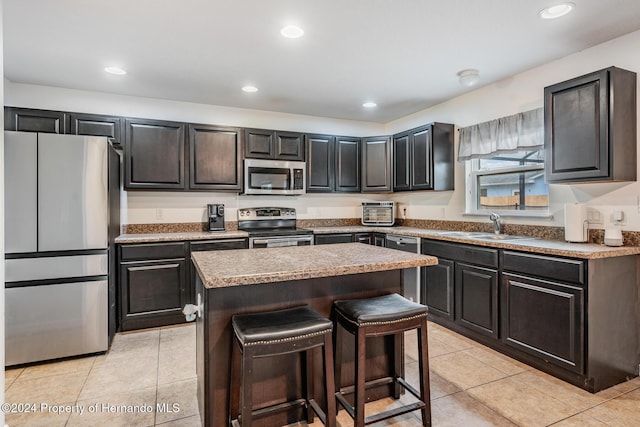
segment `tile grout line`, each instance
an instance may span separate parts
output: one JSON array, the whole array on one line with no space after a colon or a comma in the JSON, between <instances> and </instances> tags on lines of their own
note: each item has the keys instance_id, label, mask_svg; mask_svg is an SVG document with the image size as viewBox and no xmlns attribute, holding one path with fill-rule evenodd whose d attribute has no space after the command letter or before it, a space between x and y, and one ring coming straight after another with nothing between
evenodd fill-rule
<instances>
[{"instance_id":1,"label":"tile grout line","mask_svg":"<svg viewBox=\"0 0 640 427\"><path fill-rule=\"evenodd\" d=\"M98 356L94 356L94 359L90 369L88 371L80 389L73 405L77 405L81 394L88 381L89 376L93 370L95 366L97 359ZM70 420L72 414L70 413L68 418L64 425L65 427L69 424ZM105 356L108 351L108 349L106 353L105 351Z\"/></svg>"},{"instance_id":2,"label":"tile grout line","mask_svg":"<svg viewBox=\"0 0 640 427\"><path fill-rule=\"evenodd\" d=\"M156 377L156 381L155 388L156 386L155 400L155 404L154 417L152 426L156 426L157 421L158 393L159 382L160 368L160 356L162 336L162 327L158 334L158 343L157 358Z\"/></svg>"}]
</instances>

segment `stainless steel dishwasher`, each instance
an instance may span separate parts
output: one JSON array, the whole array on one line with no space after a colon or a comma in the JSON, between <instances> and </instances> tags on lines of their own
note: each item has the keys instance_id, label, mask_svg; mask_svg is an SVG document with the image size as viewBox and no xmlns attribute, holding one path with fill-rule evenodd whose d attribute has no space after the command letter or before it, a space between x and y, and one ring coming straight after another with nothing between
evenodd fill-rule
<instances>
[{"instance_id":1,"label":"stainless steel dishwasher","mask_svg":"<svg viewBox=\"0 0 640 427\"><path fill-rule=\"evenodd\" d=\"M403 295L412 301L420 302L420 268L410 268L404 270L404 274ZM387 234L386 239L386 247L389 248L420 254L420 238L416 237Z\"/></svg>"}]
</instances>

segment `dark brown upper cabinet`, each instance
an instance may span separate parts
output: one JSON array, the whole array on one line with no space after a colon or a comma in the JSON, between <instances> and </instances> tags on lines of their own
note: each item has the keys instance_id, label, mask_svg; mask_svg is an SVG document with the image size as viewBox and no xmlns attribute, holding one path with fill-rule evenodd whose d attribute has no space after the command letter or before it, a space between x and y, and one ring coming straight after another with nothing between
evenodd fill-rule
<instances>
[{"instance_id":1,"label":"dark brown upper cabinet","mask_svg":"<svg viewBox=\"0 0 640 427\"><path fill-rule=\"evenodd\" d=\"M322 135L306 135L307 159L307 192L360 192L360 139L353 137Z\"/></svg>"},{"instance_id":2,"label":"dark brown upper cabinet","mask_svg":"<svg viewBox=\"0 0 640 427\"><path fill-rule=\"evenodd\" d=\"M362 158L362 171L361 192L391 192L392 188L392 163L391 161L392 157L391 136L379 136L377 137L370 137L362 138L361 146Z\"/></svg>"},{"instance_id":3,"label":"dark brown upper cabinet","mask_svg":"<svg viewBox=\"0 0 640 427\"><path fill-rule=\"evenodd\" d=\"M393 135L393 156L394 160L393 175L393 191L428 190L454 190L454 159L453 136L453 124L434 123Z\"/></svg>"},{"instance_id":4,"label":"dark brown upper cabinet","mask_svg":"<svg viewBox=\"0 0 640 427\"><path fill-rule=\"evenodd\" d=\"M5 130L16 131L50 133L65 133L66 116L64 112L10 107L5 107Z\"/></svg>"},{"instance_id":5,"label":"dark brown upper cabinet","mask_svg":"<svg viewBox=\"0 0 640 427\"><path fill-rule=\"evenodd\" d=\"M250 158L275 159L280 160L304 161L304 153L303 134L292 132L258 129L245 129L245 157Z\"/></svg>"},{"instance_id":6,"label":"dark brown upper cabinet","mask_svg":"<svg viewBox=\"0 0 640 427\"><path fill-rule=\"evenodd\" d=\"M335 136L324 135L306 135L307 159L307 192L331 192L335 190L334 165L334 157L333 155Z\"/></svg>"},{"instance_id":7,"label":"dark brown upper cabinet","mask_svg":"<svg viewBox=\"0 0 640 427\"><path fill-rule=\"evenodd\" d=\"M191 124L188 129L189 175L189 189L198 190L232 191L240 192L242 185L242 130L238 128L223 127L206 125L195 125Z\"/></svg>"},{"instance_id":8,"label":"dark brown upper cabinet","mask_svg":"<svg viewBox=\"0 0 640 427\"><path fill-rule=\"evenodd\" d=\"M607 181L636 181L636 122L637 118L636 101L636 73L613 67L605 69L544 88L545 164L546 181L550 183L565 183Z\"/></svg>"},{"instance_id":9,"label":"dark brown upper cabinet","mask_svg":"<svg viewBox=\"0 0 640 427\"><path fill-rule=\"evenodd\" d=\"M335 136L335 190L339 192L361 192L361 172L360 168L361 148L360 138L339 136Z\"/></svg>"},{"instance_id":10,"label":"dark brown upper cabinet","mask_svg":"<svg viewBox=\"0 0 640 427\"><path fill-rule=\"evenodd\" d=\"M125 189L147 189L182 190L186 188L184 159L185 147L185 124L181 123L144 119L133 119L127 118L125 125L125 146L124 150L125 174Z\"/></svg>"},{"instance_id":11,"label":"dark brown upper cabinet","mask_svg":"<svg viewBox=\"0 0 640 427\"><path fill-rule=\"evenodd\" d=\"M67 121L67 129L66 133L71 134L81 135L102 136L110 138L115 142L121 144L124 142L124 119L121 117L79 113L69 113Z\"/></svg>"}]
</instances>

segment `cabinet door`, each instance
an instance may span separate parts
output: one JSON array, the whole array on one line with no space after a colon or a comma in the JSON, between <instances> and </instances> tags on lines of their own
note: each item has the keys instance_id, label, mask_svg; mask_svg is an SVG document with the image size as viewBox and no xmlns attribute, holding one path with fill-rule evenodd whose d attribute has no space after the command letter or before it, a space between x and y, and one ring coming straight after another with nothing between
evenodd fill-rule
<instances>
[{"instance_id":1,"label":"cabinet door","mask_svg":"<svg viewBox=\"0 0 640 427\"><path fill-rule=\"evenodd\" d=\"M187 301L186 276L186 263L185 258L155 261L121 263L120 270L121 326L123 330L127 330L150 327L154 327L184 322L182 310Z\"/></svg>"},{"instance_id":2,"label":"cabinet door","mask_svg":"<svg viewBox=\"0 0 640 427\"><path fill-rule=\"evenodd\" d=\"M471 330L498 339L498 275L497 270L456 262L455 267L455 322Z\"/></svg>"},{"instance_id":3,"label":"cabinet door","mask_svg":"<svg viewBox=\"0 0 640 427\"><path fill-rule=\"evenodd\" d=\"M203 125L189 125L188 143L189 161L189 189L200 190L233 191L240 192L242 184L242 156L241 152L242 142L241 129Z\"/></svg>"},{"instance_id":4,"label":"cabinet door","mask_svg":"<svg viewBox=\"0 0 640 427\"><path fill-rule=\"evenodd\" d=\"M305 156L303 135L299 133L277 131L275 134L274 158L279 160L300 161L304 161L304 154Z\"/></svg>"},{"instance_id":5,"label":"cabinet door","mask_svg":"<svg viewBox=\"0 0 640 427\"><path fill-rule=\"evenodd\" d=\"M335 190L339 192L360 192L361 187L360 184L361 173L360 168L360 138L341 137L339 136L335 138Z\"/></svg>"},{"instance_id":6,"label":"cabinet door","mask_svg":"<svg viewBox=\"0 0 640 427\"><path fill-rule=\"evenodd\" d=\"M419 129L412 132L410 140L410 186L412 190L428 190L433 189L433 180L432 137L431 126Z\"/></svg>"},{"instance_id":7,"label":"cabinet door","mask_svg":"<svg viewBox=\"0 0 640 427\"><path fill-rule=\"evenodd\" d=\"M253 129L245 129L245 157L250 158L256 158L273 159L275 152L275 132L271 130Z\"/></svg>"},{"instance_id":8,"label":"cabinet door","mask_svg":"<svg viewBox=\"0 0 640 427\"><path fill-rule=\"evenodd\" d=\"M393 172L394 176L393 191L403 191L410 190L410 179L409 175L410 171L410 142L409 133L394 136L393 143L393 159L394 163Z\"/></svg>"},{"instance_id":9,"label":"cabinet door","mask_svg":"<svg viewBox=\"0 0 640 427\"><path fill-rule=\"evenodd\" d=\"M167 122L139 119L126 119L126 131L124 157L125 167L125 189L185 189L184 158L184 139L185 127L183 123Z\"/></svg>"},{"instance_id":10,"label":"cabinet door","mask_svg":"<svg viewBox=\"0 0 640 427\"><path fill-rule=\"evenodd\" d=\"M386 136L380 137L368 137L362 139L362 192L391 192L391 144L390 137Z\"/></svg>"},{"instance_id":11,"label":"cabinet door","mask_svg":"<svg viewBox=\"0 0 640 427\"><path fill-rule=\"evenodd\" d=\"M433 123L431 126L431 163L432 189L438 191L454 190L454 172L455 166L454 143L453 139L454 135L454 127L452 124L440 123Z\"/></svg>"},{"instance_id":12,"label":"cabinet door","mask_svg":"<svg viewBox=\"0 0 640 427\"><path fill-rule=\"evenodd\" d=\"M584 373L584 316L582 308L584 304L584 292L582 288L555 282L535 279L525 276L503 273L502 278L502 339L507 345L541 358L548 362L578 373Z\"/></svg>"},{"instance_id":13,"label":"cabinet door","mask_svg":"<svg viewBox=\"0 0 640 427\"><path fill-rule=\"evenodd\" d=\"M334 188L334 160L333 155L334 137L326 135L306 135L307 151L307 192L331 192Z\"/></svg>"},{"instance_id":14,"label":"cabinet door","mask_svg":"<svg viewBox=\"0 0 640 427\"><path fill-rule=\"evenodd\" d=\"M352 233L338 233L334 234L316 235L315 238L315 245L328 244L345 243L349 243L353 242L353 237Z\"/></svg>"},{"instance_id":15,"label":"cabinet door","mask_svg":"<svg viewBox=\"0 0 640 427\"><path fill-rule=\"evenodd\" d=\"M66 117L64 112L43 110L5 107L5 130L32 132L49 133L64 133L66 127L65 122Z\"/></svg>"},{"instance_id":16,"label":"cabinet door","mask_svg":"<svg viewBox=\"0 0 640 427\"><path fill-rule=\"evenodd\" d=\"M454 262L450 260L439 258L437 265L427 267L423 267L421 276L423 301L421 303L429 306L429 313L435 315L440 316L453 321L454 317L454 283L455 279L454 270Z\"/></svg>"},{"instance_id":17,"label":"cabinet door","mask_svg":"<svg viewBox=\"0 0 640 427\"><path fill-rule=\"evenodd\" d=\"M110 138L115 142L122 144L124 141L124 120L122 117L98 115L94 114L70 113L67 126L68 126L67 133L79 135L102 136Z\"/></svg>"},{"instance_id":18,"label":"cabinet door","mask_svg":"<svg viewBox=\"0 0 640 427\"><path fill-rule=\"evenodd\" d=\"M548 182L567 180L592 179L607 177L609 173L609 140L608 135L609 101L608 78L607 71L603 70L545 88L545 137L547 161L546 174Z\"/></svg>"}]
</instances>

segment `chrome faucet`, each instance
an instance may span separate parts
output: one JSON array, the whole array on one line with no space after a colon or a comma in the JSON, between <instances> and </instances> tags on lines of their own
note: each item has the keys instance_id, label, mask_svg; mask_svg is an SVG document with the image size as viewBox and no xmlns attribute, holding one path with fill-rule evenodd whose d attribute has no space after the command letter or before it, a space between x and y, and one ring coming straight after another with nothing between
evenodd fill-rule
<instances>
[{"instance_id":1,"label":"chrome faucet","mask_svg":"<svg viewBox=\"0 0 640 427\"><path fill-rule=\"evenodd\" d=\"M500 234L501 232L501 227L500 216L496 213L490 213L489 219L493 222L494 233L496 234Z\"/></svg>"}]
</instances>

